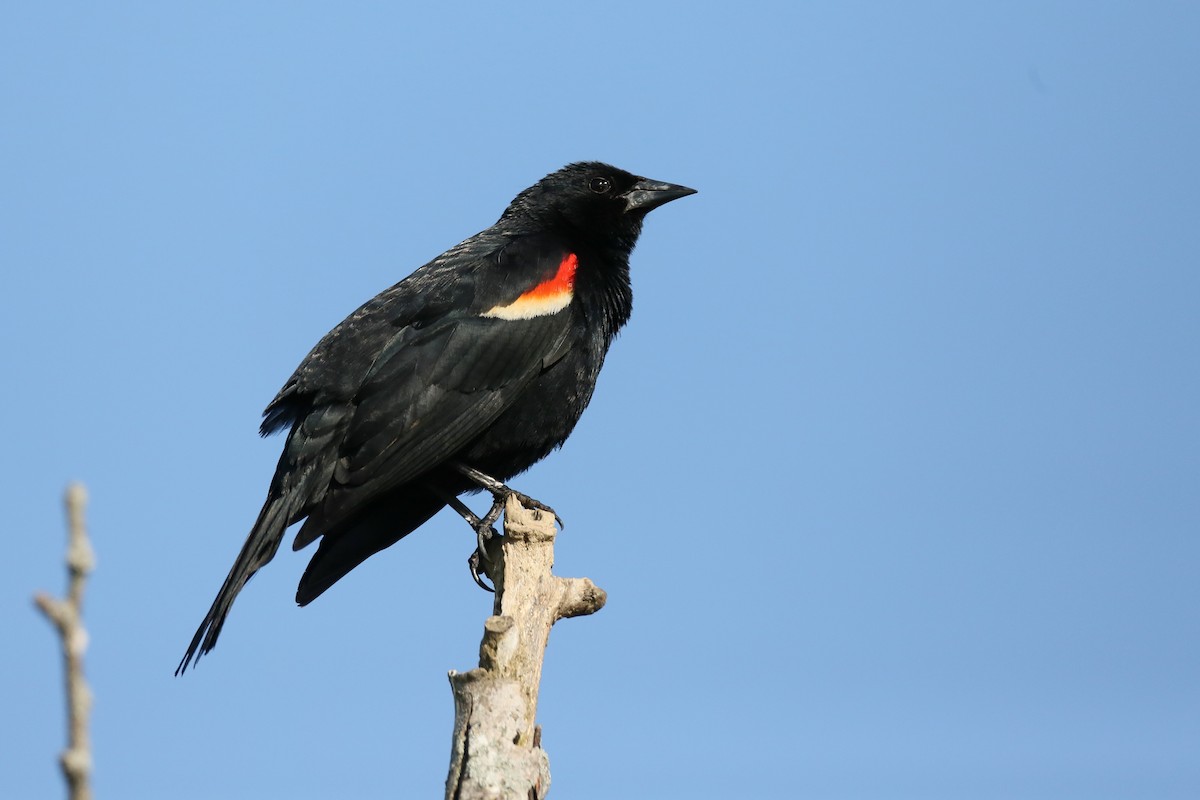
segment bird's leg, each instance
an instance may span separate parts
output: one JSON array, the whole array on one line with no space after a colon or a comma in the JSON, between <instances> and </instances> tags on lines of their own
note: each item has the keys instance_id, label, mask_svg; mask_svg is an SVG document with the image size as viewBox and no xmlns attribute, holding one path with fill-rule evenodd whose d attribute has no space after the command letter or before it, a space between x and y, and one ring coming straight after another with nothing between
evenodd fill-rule
<instances>
[{"instance_id":1,"label":"bird's leg","mask_svg":"<svg viewBox=\"0 0 1200 800\"><path fill-rule=\"evenodd\" d=\"M493 494L493 505L487 516L491 517L495 513L494 520L499 518L499 514L507 500L510 496L514 497L523 505L528 508L544 511L553 515L561 528L566 528L560 516L549 506L511 488L502 482L480 471L459 462L451 462L450 466L480 487Z\"/></svg>"},{"instance_id":2,"label":"bird's leg","mask_svg":"<svg viewBox=\"0 0 1200 800\"><path fill-rule=\"evenodd\" d=\"M481 488L492 494L493 502L485 516L480 518L455 495L432 483L426 484L428 488L458 513L476 532L477 546L467 561L473 580L483 589L494 593L494 588L487 585L480 576L480 569L489 563L486 547L487 540L499 535L494 526L502 514L508 498L513 496L526 507L547 512L553 515L561 528L563 524L556 512L549 506L512 489L502 482L476 469L457 462L451 462L450 466Z\"/></svg>"},{"instance_id":3,"label":"bird's leg","mask_svg":"<svg viewBox=\"0 0 1200 800\"><path fill-rule=\"evenodd\" d=\"M491 538L500 534L492 527L499 517L495 503L484 518L478 517L457 497L430 484L430 489L439 496L465 520L475 531L477 538L477 547L468 559L469 570L474 581L482 589L494 593L495 589L485 583L480 574L480 568L489 561L486 550L486 542Z\"/></svg>"}]
</instances>

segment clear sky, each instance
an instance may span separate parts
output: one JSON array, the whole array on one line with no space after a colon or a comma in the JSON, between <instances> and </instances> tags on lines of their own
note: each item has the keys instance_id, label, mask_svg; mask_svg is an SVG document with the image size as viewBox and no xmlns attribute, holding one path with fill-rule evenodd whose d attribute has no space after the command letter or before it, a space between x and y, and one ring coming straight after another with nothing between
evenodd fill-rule
<instances>
[{"instance_id":1,"label":"clear sky","mask_svg":"<svg viewBox=\"0 0 1200 800\"><path fill-rule=\"evenodd\" d=\"M440 797L453 715L446 671L472 667L490 599L467 576L471 532L449 513L365 565L305 610L291 600L308 555L285 551L242 592L216 651L181 680L171 673L255 518L282 442L257 438L258 414L315 341L357 305L454 243L491 224L516 192L570 160L599 159L701 192L652 213L634 258L635 317L613 349L592 405L567 447L513 483L563 512L557 571L593 577L610 595L599 616L560 623L550 640L540 714L558 798L1196 798L1200 792L1200 14L1192 3L695 3L46 3L14 1L0 9L0 203L4 552L0 565L0 798L59 797L62 702L56 641L29 601L36 588L62 591L60 494L69 478L87 482L99 565L87 598L98 798Z\"/></svg>"}]
</instances>

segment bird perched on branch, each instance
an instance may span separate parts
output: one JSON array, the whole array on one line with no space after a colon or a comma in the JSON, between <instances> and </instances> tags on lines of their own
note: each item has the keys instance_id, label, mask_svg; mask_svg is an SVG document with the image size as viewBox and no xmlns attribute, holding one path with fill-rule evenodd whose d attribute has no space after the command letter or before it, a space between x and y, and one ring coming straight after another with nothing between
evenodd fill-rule
<instances>
[{"instance_id":1,"label":"bird perched on branch","mask_svg":"<svg viewBox=\"0 0 1200 800\"><path fill-rule=\"evenodd\" d=\"M287 527L304 519L292 546L297 549L321 541L300 581L295 600L305 606L368 557L400 540L449 504L469 521L483 543L510 494L535 507L547 508L504 484L565 442L591 398L607 349L631 313L630 257L648 211L696 190L643 178L603 163L584 161L552 173L517 195L494 225L460 243L360 307L318 342L264 412L261 435L289 432L264 505L231 570L177 668L176 675L214 647L234 599L252 575L275 556ZM481 489L492 493L493 505L484 517L476 517L457 497Z\"/></svg>"}]
</instances>

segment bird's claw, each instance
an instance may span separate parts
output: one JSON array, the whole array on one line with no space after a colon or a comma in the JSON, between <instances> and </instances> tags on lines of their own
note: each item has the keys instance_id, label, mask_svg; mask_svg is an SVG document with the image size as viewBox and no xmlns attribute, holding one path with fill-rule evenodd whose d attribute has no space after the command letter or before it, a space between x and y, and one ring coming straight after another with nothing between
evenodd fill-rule
<instances>
[{"instance_id":1,"label":"bird's claw","mask_svg":"<svg viewBox=\"0 0 1200 800\"><path fill-rule=\"evenodd\" d=\"M524 507L548 513L554 517L561 531L565 528L565 523L559 514L551 507L529 496L514 490L510 490L510 495L518 500ZM502 503L506 501L506 497L497 496L496 501Z\"/></svg>"},{"instance_id":2,"label":"bird's claw","mask_svg":"<svg viewBox=\"0 0 1200 800\"><path fill-rule=\"evenodd\" d=\"M479 570L491 561L487 551L487 543L494 537L499 537L498 533L492 526L499 514L493 515L494 507L484 518L479 520L475 526L475 530L477 538L477 548L469 558L468 562L472 577L478 586L494 594L495 589L485 584L480 577Z\"/></svg>"},{"instance_id":3,"label":"bird's claw","mask_svg":"<svg viewBox=\"0 0 1200 800\"><path fill-rule=\"evenodd\" d=\"M468 564L471 575L476 584L482 589L495 594L495 589L487 584L481 576L480 569L483 560L480 555L480 550L475 550L468 559Z\"/></svg>"}]
</instances>

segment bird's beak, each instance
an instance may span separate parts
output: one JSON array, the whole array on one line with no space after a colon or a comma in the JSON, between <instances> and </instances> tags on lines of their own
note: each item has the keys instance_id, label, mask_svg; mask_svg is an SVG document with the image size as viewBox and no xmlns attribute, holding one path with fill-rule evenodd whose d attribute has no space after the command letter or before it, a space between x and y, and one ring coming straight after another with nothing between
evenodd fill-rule
<instances>
[{"instance_id":1,"label":"bird's beak","mask_svg":"<svg viewBox=\"0 0 1200 800\"><path fill-rule=\"evenodd\" d=\"M626 212L640 211L644 213L673 200L696 193L696 190L684 186L646 179L640 179L633 187L622 196L626 199Z\"/></svg>"}]
</instances>

